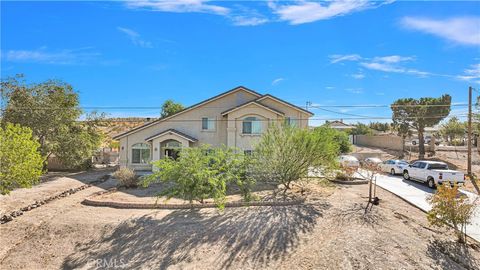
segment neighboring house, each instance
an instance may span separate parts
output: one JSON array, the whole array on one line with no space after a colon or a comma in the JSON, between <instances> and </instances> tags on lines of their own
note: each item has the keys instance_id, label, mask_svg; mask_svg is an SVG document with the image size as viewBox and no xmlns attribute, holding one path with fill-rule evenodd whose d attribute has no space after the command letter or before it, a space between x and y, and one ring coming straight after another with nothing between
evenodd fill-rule
<instances>
[{"instance_id":1,"label":"neighboring house","mask_svg":"<svg viewBox=\"0 0 480 270\"><path fill-rule=\"evenodd\" d=\"M331 128L342 131L345 131L356 128L354 127L356 126L345 124L341 119L340 121L336 120L334 121L326 121L326 125L327 123Z\"/></svg>"},{"instance_id":2,"label":"neighboring house","mask_svg":"<svg viewBox=\"0 0 480 270\"><path fill-rule=\"evenodd\" d=\"M273 96L260 94L245 87L240 86L189 107L173 115L153 121L116 136L113 138L120 141L120 166L127 167L137 170L151 170L150 161L168 157L176 158L179 148L192 147L207 144L217 147L223 145L239 148L249 154L253 149L253 145L260 137L261 133L268 128L269 123L282 121L301 128L308 128L308 119L313 113Z\"/></svg>"}]
</instances>

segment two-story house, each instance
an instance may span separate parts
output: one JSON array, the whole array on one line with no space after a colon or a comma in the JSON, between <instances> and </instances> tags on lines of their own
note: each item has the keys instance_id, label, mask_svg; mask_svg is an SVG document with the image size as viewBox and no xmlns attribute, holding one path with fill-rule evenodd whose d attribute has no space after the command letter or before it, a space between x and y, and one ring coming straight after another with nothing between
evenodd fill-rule
<instances>
[{"instance_id":1,"label":"two-story house","mask_svg":"<svg viewBox=\"0 0 480 270\"><path fill-rule=\"evenodd\" d=\"M302 108L268 94L263 95L245 87L240 86L191 106L170 116L153 121L116 136L113 138L120 141L120 166L127 167L137 170L151 170L150 161L168 157L176 158L179 148L198 146L202 144L208 144L214 147L224 145L238 148L246 152L252 151L253 146L271 122L283 121L300 128L308 128L308 118L314 114Z\"/></svg>"}]
</instances>

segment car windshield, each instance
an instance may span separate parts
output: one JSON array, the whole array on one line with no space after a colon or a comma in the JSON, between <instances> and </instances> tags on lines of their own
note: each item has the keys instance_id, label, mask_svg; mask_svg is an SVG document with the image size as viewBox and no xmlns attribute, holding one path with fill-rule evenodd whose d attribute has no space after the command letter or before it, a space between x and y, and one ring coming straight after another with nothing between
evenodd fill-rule
<instances>
[{"instance_id":1,"label":"car windshield","mask_svg":"<svg viewBox=\"0 0 480 270\"><path fill-rule=\"evenodd\" d=\"M429 169L448 169L448 165L446 164L436 163L431 164L429 165Z\"/></svg>"},{"instance_id":2,"label":"car windshield","mask_svg":"<svg viewBox=\"0 0 480 270\"><path fill-rule=\"evenodd\" d=\"M404 161L398 161L397 164L402 165L408 165L408 162Z\"/></svg>"}]
</instances>

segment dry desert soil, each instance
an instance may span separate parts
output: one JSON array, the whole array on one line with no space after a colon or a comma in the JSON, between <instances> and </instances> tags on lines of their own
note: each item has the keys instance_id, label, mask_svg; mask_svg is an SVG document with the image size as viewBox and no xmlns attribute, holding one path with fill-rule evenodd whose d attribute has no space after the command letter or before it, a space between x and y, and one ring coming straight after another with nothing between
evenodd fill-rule
<instances>
[{"instance_id":1,"label":"dry desert soil","mask_svg":"<svg viewBox=\"0 0 480 270\"><path fill-rule=\"evenodd\" d=\"M109 180L26 212L10 222L0 225L0 269L7 269L480 269L480 250L477 245L456 245L452 232L429 227L424 213L388 192L379 188L376 193L382 201L365 214L366 198L368 190L366 185L335 186L320 185L310 191L305 204L296 206L228 208L221 212L216 209L159 210L118 209L82 205L82 200L93 193L116 185L115 180ZM6 196L0 196L0 210L2 214L17 209L42 198L96 180L107 171L95 171L53 178L30 189L19 189Z\"/></svg>"}]
</instances>

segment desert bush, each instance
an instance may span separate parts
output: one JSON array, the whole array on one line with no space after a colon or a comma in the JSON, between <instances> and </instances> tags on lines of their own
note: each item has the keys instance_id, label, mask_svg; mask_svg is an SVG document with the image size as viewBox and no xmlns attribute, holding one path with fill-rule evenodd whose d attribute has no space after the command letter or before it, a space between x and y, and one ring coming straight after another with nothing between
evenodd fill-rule
<instances>
[{"instance_id":1,"label":"desert bush","mask_svg":"<svg viewBox=\"0 0 480 270\"><path fill-rule=\"evenodd\" d=\"M427 217L430 224L440 227L447 226L453 227L459 242L464 243L465 241L465 235L466 225L470 224L474 208L474 204L469 202L469 199L458 191L458 186L456 183L452 188L448 182L444 182L444 185L439 185L436 193L428 200L432 205L432 209L428 212Z\"/></svg>"},{"instance_id":2,"label":"desert bush","mask_svg":"<svg viewBox=\"0 0 480 270\"><path fill-rule=\"evenodd\" d=\"M354 179L354 175L357 170L357 169L352 167L346 166L341 166L341 167L340 171L337 171L335 179L340 180L349 181Z\"/></svg>"},{"instance_id":3,"label":"desert bush","mask_svg":"<svg viewBox=\"0 0 480 270\"><path fill-rule=\"evenodd\" d=\"M10 123L6 123L5 126L0 128L0 194L7 194L15 188L22 187L29 187L38 182L42 172L43 163L44 159L39 152L40 144L33 138L31 129Z\"/></svg>"},{"instance_id":4,"label":"desert bush","mask_svg":"<svg viewBox=\"0 0 480 270\"><path fill-rule=\"evenodd\" d=\"M114 172L113 177L117 179L120 183L120 185L128 188L135 187L138 185L138 178L135 173L134 170L127 168L121 168Z\"/></svg>"},{"instance_id":5,"label":"desert bush","mask_svg":"<svg viewBox=\"0 0 480 270\"><path fill-rule=\"evenodd\" d=\"M248 159L242 154L238 150L226 147L212 148L207 145L198 147L182 149L179 158L175 160L168 158L163 159L153 162L155 169L153 174L145 178L143 184L146 186L156 182L163 182L168 184L167 188L159 194L160 196L175 197L180 197L187 200L191 203L195 200L203 203L205 199L213 198L219 208L223 208L226 200L226 194L227 184L232 183L238 185L245 200L249 200L251 197L250 193L253 181L247 171Z\"/></svg>"},{"instance_id":6,"label":"desert bush","mask_svg":"<svg viewBox=\"0 0 480 270\"><path fill-rule=\"evenodd\" d=\"M262 181L273 182L281 184L289 190L291 182L307 176L309 169L320 167L324 170L335 166L340 147L335 140L336 131L328 127L319 127L312 131L305 129L301 129L284 125L271 125L267 131L263 134L259 143L255 146L254 157L254 162L255 176Z\"/></svg>"}]
</instances>

